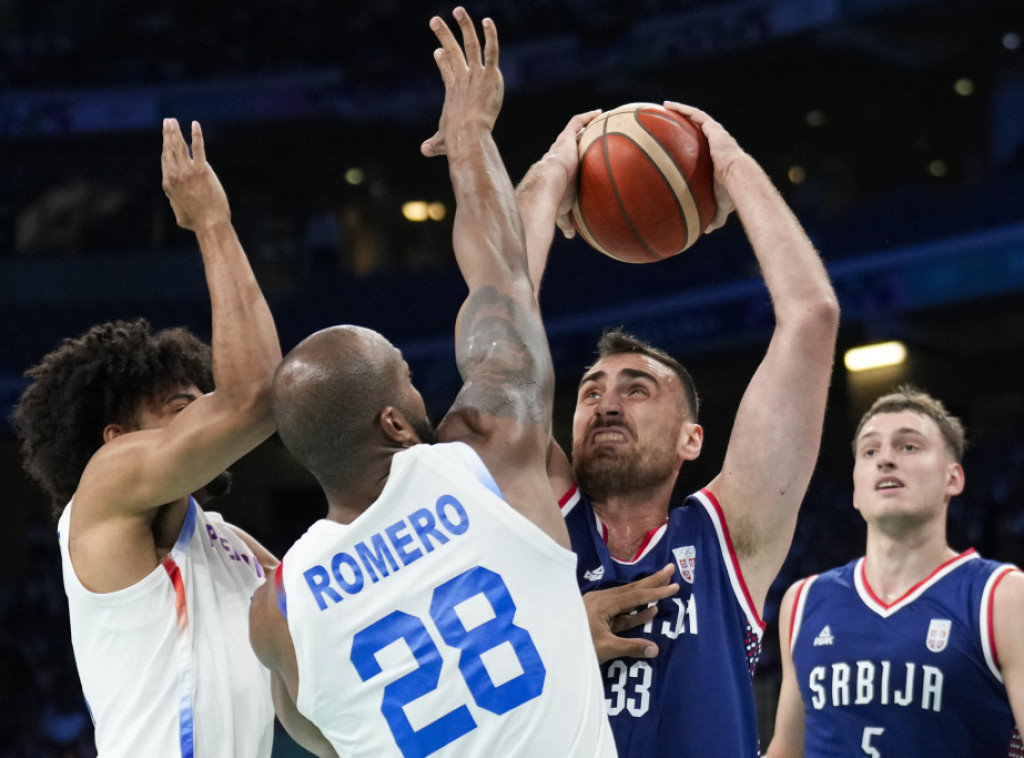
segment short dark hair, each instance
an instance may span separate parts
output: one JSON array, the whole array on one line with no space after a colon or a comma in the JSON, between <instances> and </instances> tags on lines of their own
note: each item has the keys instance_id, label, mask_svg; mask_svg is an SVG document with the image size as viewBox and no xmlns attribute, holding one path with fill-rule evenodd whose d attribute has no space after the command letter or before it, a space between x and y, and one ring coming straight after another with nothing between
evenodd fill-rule
<instances>
[{"instance_id":1,"label":"short dark hair","mask_svg":"<svg viewBox=\"0 0 1024 758\"><path fill-rule=\"evenodd\" d=\"M666 352L648 343L625 331L619 327L604 330L597 344L598 360L619 354L640 354L655 360L671 369L681 381L688 407L688 412L693 422L697 422L699 414L699 398L694 380L688 370L677 360Z\"/></svg>"},{"instance_id":2,"label":"short dark hair","mask_svg":"<svg viewBox=\"0 0 1024 758\"><path fill-rule=\"evenodd\" d=\"M115 321L96 325L77 338L68 338L24 373L32 382L20 397L12 417L21 444L22 464L27 474L49 495L55 516L72 497L88 460L103 445L103 430L109 423L134 423L141 405L166 388L192 383L204 393L213 389L211 348L185 329L177 327L154 332L148 321L142 318L131 321Z\"/></svg>"},{"instance_id":3,"label":"short dark hair","mask_svg":"<svg viewBox=\"0 0 1024 758\"><path fill-rule=\"evenodd\" d=\"M289 452L315 476L325 490L332 492L344 489L365 463L365 446L371 439L383 408L388 405L397 405L398 353L386 360L365 351L356 337L371 330L345 326L327 328L307 337L288 353L276 370L272 386L271 401L279 437Z\"/></svg>"},{"instance_id":4,"label":"short dark hair","mask_svg":"<svg viewBox=\"0 0 1024 758\"><path fill-rule=\"evenodd\" d=\"M961 462L967 445L964 427L959 418L950 414L941 401L911 385L906 384L898 387L891 392L876 399L860 420L853 438L853 450L856 455L857 441L864 426L874 416L884 413L898 413L904 411L910 411L934 420L941 433L947 448L957 462Z\"/></svg>"}]
</instances>

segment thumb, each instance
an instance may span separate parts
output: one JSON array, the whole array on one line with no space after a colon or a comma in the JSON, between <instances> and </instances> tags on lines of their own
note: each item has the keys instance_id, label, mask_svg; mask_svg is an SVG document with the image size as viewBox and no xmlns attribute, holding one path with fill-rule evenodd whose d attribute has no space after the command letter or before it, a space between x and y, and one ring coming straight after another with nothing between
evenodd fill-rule
<instances>
[{"instance_id":1,"label":"thumb","mask_svg":"<svg viewBox=\"0 0 1024 758\"><path fill-rule=\"evenodd\" d=\"M421 143L421 153L426 157L435 157L447 154L443 135L439 129L433 136Z\"/></svg>"},{"instance_id":2,"label":"thumb","mask_svg":"<svg viewBox=\"0 0 1024 758\"><path fill-rule=\"evenodd\" d=\"M565 238L571 239L575 236L577 231L571 215L568 213L560 213L556 219L556 225L562 233Z\"/></svg>"}]
</instances>

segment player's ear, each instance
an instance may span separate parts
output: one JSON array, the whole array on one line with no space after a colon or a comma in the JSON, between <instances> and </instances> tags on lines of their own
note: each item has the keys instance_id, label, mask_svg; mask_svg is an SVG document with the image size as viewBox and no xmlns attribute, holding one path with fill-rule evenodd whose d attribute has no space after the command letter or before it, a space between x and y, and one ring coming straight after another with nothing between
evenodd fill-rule
<instances>
[{"instance_id":1,"label":"player's ear","mask_svg":"<svg viewBox=\"0 0 1024 758\"><path fill-rule=\"evenodd\" d=\"M702 449L703 437L703 429L701 425L687 421L684 421L681 428L677 447L677 451L682 461L694 460L698 457Z\"/></svg>"},{"instance_id":2,"label":"player's ear","mask_svg":"<svg viewBox=\"0 0 1024 758\"><path fill-rule=\"evenodd\" d=\"M950 466L947 481L946 490L950 497L954 497L962 493L965 483L965 477L963 469L960 464L955 463Z\"/></svg>"},{"instance_id":3,"label":"player's ear","mask_svg":"<svg viewBox=\"0 0 1024 758\"><path fill-rule=\"evenodd\" d=\"M102 434L104 444L108 443L117 437L129 431L120 424L112 423L104 427Z\"/></svg>"},{"instance_id":4,"label":"player's ear","mask_svg":"<svg viewBox=\"0 0 1024 758\"><path fill-rule=\"evenodd\" d=\"M402 412L393 406L386 406L382 409L379 419L379 425L386 439L399 447L409 447L420 442L418 437L412 426Z\"/></svg>"}]
</instances>

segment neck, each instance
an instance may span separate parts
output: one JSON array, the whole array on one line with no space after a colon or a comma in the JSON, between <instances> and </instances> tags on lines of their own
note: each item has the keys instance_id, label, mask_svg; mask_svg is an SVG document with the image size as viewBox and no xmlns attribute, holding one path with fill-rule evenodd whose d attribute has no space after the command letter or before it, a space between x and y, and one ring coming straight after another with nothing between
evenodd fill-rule
<instances>
[{"instance_id":1,"label":"neck","mask_svg":"<svg viewBox=\"0 0 1024 758\"><path fill-rule=\"evenodd\" d=\"M865 571L868 582L877 596L886 602L898 599L914 586L925 579L941 565L958 555L947 543L944 530L922 530L896 537L884 533L869 526L865 564Z\"/></svg>"},{"instance_id":2,"label":"neck","mask_svg":"<svg viewBox=\"0 0 1024 758\"><path fill-rule=\"evenodd\" d=\"M328 506L327 519L348 525L379 499L391 472L392 460L396 450L391 448L381 450L369 460L362 461L359 466L350 469L350 473L343 477L344 489L325 490Z\"/></svg>"},{"instance_id":3,"label":"neck","mask_svg":"<svg viewBox=\"0 0 1024 758\"><path fill-rule=\"evenodd\" d=\"M664 524L667 520L673 481L651 492L609 496L599 501L590 500L595 512L607 529L609 551L614 557L625 560L631 560L636 554L648 533Z\"/></svg>"}]
</instances>

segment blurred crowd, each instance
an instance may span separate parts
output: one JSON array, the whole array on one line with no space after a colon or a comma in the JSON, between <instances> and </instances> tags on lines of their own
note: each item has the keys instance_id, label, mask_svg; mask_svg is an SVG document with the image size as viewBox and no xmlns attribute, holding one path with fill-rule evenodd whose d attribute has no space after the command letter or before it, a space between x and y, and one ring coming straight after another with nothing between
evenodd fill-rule
<instances>
[{"instance_id":1,"label":"blurred crowd","mask_svg":"<svg viewBox=\"0 0 1024 758\"><path fill-rule=\"evenodd\" d=\"M285 4L264 0L219 3L185 2L159 6L116 0L87 5L71 0L32 3L7 0L0 4L0 85L6 88L71 87L194 81L236 75L279 74L316 68L343 67L350 76L382 85L405 69L410 59L420 60L425 45L432 44L423 36L423 21L431 15L449 12L452 6L434 1L384 0L356 5L325 0L296 0ZM695 5L700 1L645 0L627 5L609 0L546 0L524 4L487 0L472 4L475 15L495 18L505 43L537 36L540 29L546 34L572 33L598 44L629 27L629 19Z\"/></svg>"}]
</instances>

